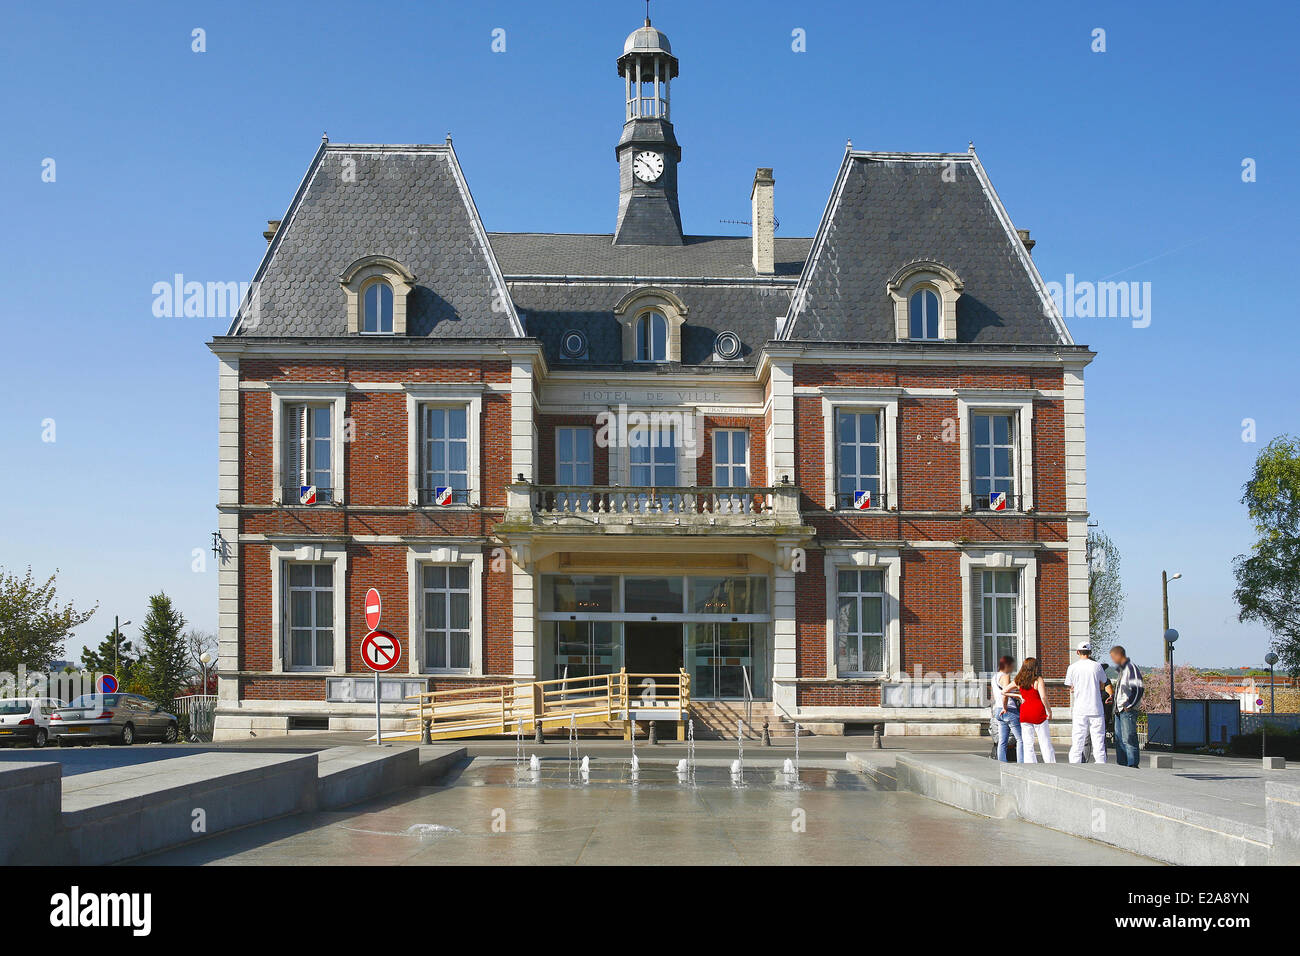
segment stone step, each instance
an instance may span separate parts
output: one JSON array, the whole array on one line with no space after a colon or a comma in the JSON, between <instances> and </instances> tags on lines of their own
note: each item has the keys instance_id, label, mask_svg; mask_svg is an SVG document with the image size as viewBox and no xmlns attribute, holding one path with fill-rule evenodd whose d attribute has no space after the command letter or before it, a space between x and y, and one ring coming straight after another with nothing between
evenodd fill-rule
<instances>
[{"instance_id":1,"label":"stone step","mask_svg":"<svg viewBox=\"0 0 1300 956\"><path fill-rule=\"evenodd\" d=\"M696 736L702 739L735 739L737 723L745 720L746 706L744 702L722 701L696 701L691 703L691 716L695 723ZM745 729L744 738L752 740L761 739L764 721L768 724L769 735L774 738L793 738L795 731L794 725L769 701L754 701L750 707L750 719Z\"/></svg>"}]
</instances>

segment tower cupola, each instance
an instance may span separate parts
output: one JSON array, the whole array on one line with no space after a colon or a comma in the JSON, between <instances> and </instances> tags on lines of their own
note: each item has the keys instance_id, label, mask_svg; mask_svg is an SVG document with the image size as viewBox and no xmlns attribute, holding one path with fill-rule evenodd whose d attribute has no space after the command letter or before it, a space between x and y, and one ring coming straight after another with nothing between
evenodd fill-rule
<instances>
[{"instance_id":1,"label":"tower cupola","mask_svg":"<svg viewBox=\"0 0 1300 956\"><path fill-rule=\"evenodd\" d=\"M625 79L626 101L627 107L625 121L644 118L669 120L670 81L679 74L678 61L672 53L668 38L663 32L653 27L647 16L644 26L630 34L625 43L623 55L618 60L619 75Z\"/></svg>"},{"instance_id":2,"label":"tower cupola","mask_svg":"<svg viewBox=\"0 0 1300 956\"><path fill-rule=\"evenodd\" d=\"M614 244L681 245L683 240L677 189L677 167L682 156L670 119L670 82L678 76L679 66L666 35L652 25L648 16L643 25L628 36L616 65L624 84L625 122L615 153L620 166L620 194Z\"/></svg>"}]
</instances>

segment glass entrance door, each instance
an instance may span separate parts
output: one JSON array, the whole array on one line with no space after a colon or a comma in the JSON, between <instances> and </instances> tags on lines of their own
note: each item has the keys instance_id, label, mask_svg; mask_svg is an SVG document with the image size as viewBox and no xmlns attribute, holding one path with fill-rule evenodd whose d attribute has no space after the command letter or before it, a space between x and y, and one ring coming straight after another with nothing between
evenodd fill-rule
<instances>
[{"instance_id":1,"label":"glass entrance door","mask_svg":"<svg viewBox=\"0 0 1300 956\"><path fill-rule=\"evenodd\" d=\"M692 696L701 699L745 699L745 677L747 671L754 699L767 699L771 696L768 685L766 643L766 626L760 623L692 623L688 628L688 658L692 679Z\"/></svg>"},{"instance_id":2,"label":"glass entrance door","mask_svg":"<svg viewBox=\"0 0 1300 956\"><path fill-rule=\"evenodd\" d=\"M606 621L563 621L554 623L555 631L555 678L569 677L578 678L610 673L617 670L618 644L615 635L614 623Z\"/></svg>"}]
</instances>

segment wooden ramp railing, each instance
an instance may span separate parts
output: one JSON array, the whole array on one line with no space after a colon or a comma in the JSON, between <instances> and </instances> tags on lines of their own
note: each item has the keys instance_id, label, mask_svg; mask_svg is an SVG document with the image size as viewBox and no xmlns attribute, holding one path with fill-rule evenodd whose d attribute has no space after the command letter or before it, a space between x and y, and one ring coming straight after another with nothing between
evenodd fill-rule
<instances>
[{"instance_id":1,"label":"wooden ramp railing","mask_svg":"<svg viewBox=\"0 0 1300 956\"><path fill-rule=\"evenodd\" d=\"M625 671L586 677L471 687L431 692L406 698L414 701L404 734L385 734L386 739L425 739L448 739L477 736L531 734L539 725L544 729L559 729L570 725L648 720L685 721L689 712L690 676L684 669L674 674L630 674Z\"/></svg>"}]
</instances>

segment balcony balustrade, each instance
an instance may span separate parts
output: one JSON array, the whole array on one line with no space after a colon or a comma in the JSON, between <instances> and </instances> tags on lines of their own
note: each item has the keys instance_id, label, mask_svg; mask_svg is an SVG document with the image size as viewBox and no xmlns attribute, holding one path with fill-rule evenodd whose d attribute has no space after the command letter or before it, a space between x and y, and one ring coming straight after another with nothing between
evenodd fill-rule
<instances>
[{"instance_id":1,"label":"balcony balustrade","mask_svg":"<svg viewBox=\"0 0 1300 956\"><path fill-rule=\"evenodd\" d=\"M570 486L515 483L509 486L507 522L511 524L527 523L537 527L562 525L566 527L621 526L660 527L707 527L768 528L800 524L798 489L792 483L771 487L738 487Z\"/></svg>"}]
</instances>

